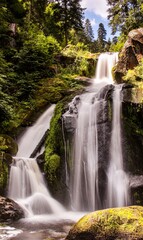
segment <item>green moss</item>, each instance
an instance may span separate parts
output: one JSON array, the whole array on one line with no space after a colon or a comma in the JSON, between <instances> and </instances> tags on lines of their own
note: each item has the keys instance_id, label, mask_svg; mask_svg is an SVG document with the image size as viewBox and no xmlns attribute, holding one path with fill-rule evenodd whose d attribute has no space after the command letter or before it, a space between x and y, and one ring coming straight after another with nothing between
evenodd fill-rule
<instances>
[{"instance_id":1,"label":"green moss","mask_svg":"<svg viewBox=\"0 0 143 240\"><path fill-rule=\"evenodd\" d=\"M12 155L16 155L17 151L18 151L18 147L16 142L9 136L7 135L1 134L0 137L0 151L3 151Z\"/></svg>"},{"instance_id":2,"label":"green moss","mask_svg":"<svg viewBox=\"0 0 143 240\"><path fill-rule=\"evenodd\" d=\"M78 221L70 232L67 238L68 240L72 239L72 234L73 235L76 236L80 236L81 233L92 233L96 239L99 239L99 237L103 239L110 239L110 237L121 237L130 236L129 240L130 239L134 239L134 237L143 237L143 207L137 206L130 206L132 207L115 208L102 210L91 213L83 217L82 219ZM77 240L76 239L80 240L80 237L76 238L77 237L73 238L73 239Z\"/></svg>"},{"instance_id":3,"label":"green moss","mask_svg":"<svg viewBox=\"0 0 143 240\"><path fill-rule=\"evenodd\" d=\"M56 185L58 181L58 179L59 169L62 164L62 162L61 158L64 154L64 146L62 133L62 129L61 116L63 111L64 105L62 102L59 102L56 107L54 115L51 121L49 134L48 135L46 143L45 152L45 165L44 167L45 171L48 181L48 183L52 185Z\"/></svg>"},{"instance_id":4,"label":"green moss","mask_svg":"<svg viewBox=\"0 0 143 240\"><path fill-rule=\"evenodd\" d=\"M50 156L48 150L46 153L46 156L45 156L47 160L45 164L45 168L48 172L48 179L50 182L54 182L52 181L56 180L56 172L60 165L60 157L56 154L54 154Z\"/></svg>"},{"instance_id":5,"label":"green moss","mask_svg":"<svg viewBox=\"0 0 143 240\"><path fill-rule=\"evenodd\" d=\"M0 152L0 194L4 194L3 193L6 187L8 179L8 166L4 160L4 154L5 154L4 152Z\"/></svg>"}]
</instances>

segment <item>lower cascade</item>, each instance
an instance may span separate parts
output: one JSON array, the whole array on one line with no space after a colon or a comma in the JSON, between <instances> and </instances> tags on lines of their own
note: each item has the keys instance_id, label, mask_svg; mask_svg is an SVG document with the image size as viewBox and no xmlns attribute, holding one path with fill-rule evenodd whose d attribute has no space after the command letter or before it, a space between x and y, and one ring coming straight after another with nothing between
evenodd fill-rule
<instances>
[{"instance_id":1,"label":"lower cascade","mask_svg":"<svg viewBox=\"0 0 143 240\"><path fill-rule=\"evenodd\" d=\"M53 105L47 109L38 119L33 126L26 130L18 142L19 148L17 155L13 159L13 163L10 170L9 182L8 191L8 196L17 202L23 209L26 217L30 217L35 215L50 214L59 214L65 211L64 207L57 201L53 198L48 190L46 185L42 174L35 158L29 158L41 140L45 133L49 128L51 119L56 105ZM21 158L20 154L26 156Z\"/></svg>"},{"instance_id":2,"label":"lower cascade","mask_svg":"<svg viewBox=\"0 0 143 240\"><path fill-rule=\"evenodd\" d=\"M44 182L44 180L42 174L39 169L39 168L35 159L27 158L22 158L16 157L18 158L14 158L14 163L11 167L9 183L9 197L17 201L21 206L24 210L25 214L28 217L33 215L46 214L53 213L57 214L61 213L65 210L64 209L61 204L54 199L50 194Z\"/></svg>"}]
</instances>

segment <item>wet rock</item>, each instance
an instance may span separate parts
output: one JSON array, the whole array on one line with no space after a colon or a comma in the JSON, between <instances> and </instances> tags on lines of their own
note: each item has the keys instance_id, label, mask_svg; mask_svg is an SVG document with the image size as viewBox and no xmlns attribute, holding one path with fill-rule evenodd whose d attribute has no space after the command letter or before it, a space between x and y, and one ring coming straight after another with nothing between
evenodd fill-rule
<instances>
[{"instance_id":1,"label":"wet rock","mask_svg":"<svg viewBox=\"0 0 143 240\"><path fill-rule=\"evenodd\" d=\"M123 82L122 81L122 78L125 74L127 70L132 69L139 64L139 62L143 56L143 28L138 28L140 29L135 29L129 32L127 41L126 42L122 50L119 55L119 60L115 68L114 69L114 74L115 80L119 83Z\"/></svg>"},{"instance_id":2,"label":"wet rock","mask_svg":"<svg viewBox=\"0 0 143 240\"><path fill-rule=\"evenodd\" d=\"M143 205L143 175L133 175L135 176L130 175L129 180L130 186L131 200L132 204L137 205Z\"/></svg>"},{"instance_id":3,"label":"wet rock","mask_svg":"<svg viewBox=\"0 0 143 240\"><path fill-rule=\"evenodd\" d=\"M0 222L5 222L17 220L23 217L24 217L24 213L20 206L15 202L12 200L11 199L0 196Z\"/></svg>"},{"instance_id":4,"label":"wet rock","mask_svg":"<svg viewBox=\"0 0 143 240\"><path fill-rule=\"evenodd\" d=\"M70 231L67 237L66 236L66 240L87 240L85 239L92 240L102 240L121 239L128 240L139 239L143 239L143 223L142 219L143 213L143 207L139 206L129 206L131 207L115 208L107 209L99 211L94 212L87 215L86 215L77 222Z\"/></svg>"},{"instance_id":5,"label":"wet rock","mask_svg":"<svg viewBox=\"0 0 143 240\"><path fill-rule=\"evenodd\" d=\"M64 127L66 131L66 132L70 133L74 133L76 126L76 122L78 111L78 106L80 102L80 97L78 96L76 96L68 105L69 108L67 112L62 115L64 123Z\"/></svg>"},{"instance_id":6,"label":"wet rock","mask_svg":"<svg viewBox=\"0 0 143 240\"><path fill-rule=\"evenodd\" d=\"M102 98L106 100L110 98L113 90L114 89L114 85L110 84L107 85L103 88L101 89L100 94L100 100Z\"/></svg>"}]
</instances>

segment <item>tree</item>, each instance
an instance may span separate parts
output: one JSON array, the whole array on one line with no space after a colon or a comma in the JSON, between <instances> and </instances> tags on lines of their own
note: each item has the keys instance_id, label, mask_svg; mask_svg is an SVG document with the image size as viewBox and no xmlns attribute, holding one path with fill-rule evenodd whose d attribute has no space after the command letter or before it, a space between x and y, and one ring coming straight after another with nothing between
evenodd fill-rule
<instances>
[{"instance_id":1,"label":"tree","mask_svg":"<svg viewBox=\"0 0 143 240\"><path fill-rule=\"evenodd\" d=\"M112 40L112 43L115 44L118 42L118 37L116 36L114 36Z\"/></svg>"},{"instance_id":2,"label":"tree","mask_svg":"<svg viewBox=\"0 0 143 240\"><path fill-rule=\"evenodd\" d=\"M99 49L100 51L104 51L106 37L106 33L107 34L105 29L103 23L101 23L99 24L98 33L98 40L97 38L99 45Z\"/></svg>"},{"instance_id":3,"label":"tree","mask_svg":"<svg viewBox=\"0 0 143 240\"><path fill-rule=\"evenodd\" d=\"M61 24L62 29L64 29L65 46L66 44L67 46L69 35L69 31L72 29L79 31L83 29L83 25L82 21L83 17L83 9L81 8L80 1L82 0L62 0L54 2L58 2L60 8L61 6L61 19L60 17L59 21Z\"/></svg>"},{"instance_id":4,"label":"tree","mask_svg":"<svg viewBox=\"0 0 143 240\"><path fill-rule=\"evenodd\" d=\"M44 31L46 35L52 35L54 37L61 43L63 39L64 31L62 26L63 26L62 20L61 17L62 13L62 9L59 3L53 2L51 4L50 2L46 8L45 13L45 24Z\"/></svg>"},{"instance_id":5,"label":"tree","mask_svg":"<svg viewBox=\"0 0 143 240\"><path fill-rule=\"evenodd\" d=\"M88 19L86 19L84 27L85 36L86 36L88 42L92 42L94 38L93 30L91 24L90 20Z\"/></svg>"},{"instance_id":6,"label":"tree","mask_svg":"<svg viewBox=\"0 0 143 240\"><path fill-rule=\"evenodd\" d=\"M124 34L126 34L131 30L135 28L142 27L143 25L143 5L142 0L126 0L122 1L114 0L107 0L109 8L108 9L108 18L110 22L109 23L112 28L112 34L114 34L118 31L119 31Z\"/></svg>"}]
</instances>

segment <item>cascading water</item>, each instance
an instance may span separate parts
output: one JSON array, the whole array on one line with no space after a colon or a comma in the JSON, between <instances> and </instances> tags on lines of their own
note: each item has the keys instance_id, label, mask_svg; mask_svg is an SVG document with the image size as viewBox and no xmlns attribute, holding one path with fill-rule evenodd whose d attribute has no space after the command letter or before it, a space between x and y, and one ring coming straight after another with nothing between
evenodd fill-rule
<instances>
[{"instance_id":1,"label":"cascading water","mask_svg":"<svg viewBox=\"0 0 143 240\"><path fill-rule=\"evenodd\" d=\"M107 207L118 207L125 206L129 204L129 180L127 175L124 170L123 165L122 145L121 140L121 108L122 98L121 94L122 89L122 85L116 85L114 90L113 97L113 111L112 132L111 140L110 155L110 163L107 175L108 175L107 194Z\"/></svg>"},{"instance_id":2,"label":"cascading water","mask_svg":"<svg viewBox=\"0 0 143 240\"><path fill-rule=\"evenodd\" d=\"M103 81L103 80L107 82L107 84L113 84L112 68L113 68L118 60L118 53L113 53L115 54L111 53L110 54L108 53L104 53L100 55L98 59L96 74L95 83Z\"/></svg>"},{"instance_id":3,"label":"cascading water","mask_svg":"<svg viewBox=\"0 0 143 240\"><path fill-rule=\"evenodd\" d=\"M18 202L24 210L26 216L31 216L39 214L45 214L54 213L58 214L65 211L63 206L51 196L44 182L43 176L39 169L38 165L35 159L29 158L39 142L49 127L50 125L50 121L54 111L55 105L53 105L43 113L32 127L28 128L24 135L20 138L18 142L19 148L18 154L13 159L13 163L10 170L9 183L8 192L8 196Z\"/></svg>"},{"instance_id":4,"label":"cascading water","mask_svg":"<svg viewBox=\"0 0 143 240\"><path fill-rule=\"evenodd\" d=\"M18 151L16 156L19 157L30 157L33 152L36 148L38 144L41 140L47 130L49 129L50 125L50 121L52 117L55 107L55 105L53 104L41 115L35 123L35 124L27 128L23 135L18 139Z\"/></svg>"},{"instance_id":5,"label":"cascading water","mask_svg":"<svg viewBox=\"0 0 143 240\"><path fill-rule=\"evenodd\" d=\"M74 135L74 141L72 161L73 163L70 175L71 177L70 186L72 208L75 210L84 210L93 211L98 209L122 205L122 206L127 204L128 192L128 179L123 169L123 164L121 147L120 122L119 120L120 116L120 110L121 102L118 96L120 91L117 86L115 89L113 99L113 109L114 114L113 119L113 130L111 148L111 159L107 159L110 157L104 149L107 148L107 142L109 142L109 134L107 137L106 129L110 123L107 115L108 109L107 97L109 90L114 89L112 75L111 71L113 67L118 59L118 53L111 54L106 53L99 55L97 66L96 77L92 86L87 93L81 95L76 107L77 109L77 115L72 109L62 117L70 119L69 116L74 113L76 120L76 125ZM114 194L112 190L114 187L112 182L117 183L118 180L118 186L116 185L116 190ZM108 184L108 197L106 194L106 187ZM103 186L101 177L104 178L104 188ZM114 198L113 195L117 197L117 200L109 200ZM75 99L69 108L73 105L75 106ZM117 160L114 155L119 155ZM105 162L102 158L109 160ZM103 161L105 166L101 166ZM124 188L120 186L124 184ZM110 125L110 132L111 130L111 123ZM109 171L108 168L108 163L109 162ZM104 157L103 154L100 152L104 152ZM109 145L108 147L108 153L109 151ZM118 167L118 173L116 170Z\"/></svg>"}]
</instances>

